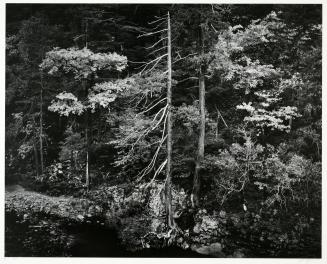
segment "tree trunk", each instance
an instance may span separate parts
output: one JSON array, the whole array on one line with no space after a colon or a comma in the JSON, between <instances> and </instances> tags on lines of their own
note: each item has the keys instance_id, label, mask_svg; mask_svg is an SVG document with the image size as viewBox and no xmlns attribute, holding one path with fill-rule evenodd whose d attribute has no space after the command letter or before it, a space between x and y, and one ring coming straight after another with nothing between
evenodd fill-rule
<instances>
[{"instance_id":1,"label":"tree trunk","mask_svg":"<svg viewBox=\"0 0 327 264\"><path fill-rule=\"evenodd\" d=\"M85 139L86 157L86 166L85 177L86 181L85 183L88 191L90 182L89 177L89 115L87 110L86 109L85 116ZM87 80L83 80L83 85L85 92L85 96L87 99L88 93Z\"/></svg>"},{"instance_id":2,"label":"tree trunk","mask_svg":"<svg viewBox=\"0 0 327 264\"><path fill-rule=\"evenodd\" d=\"M34 143L33 145L34 155L34 159L35 163L36 173L37 177L39 177L39 165L38 154L37 147Z\"/></svg>"},{"instance_id":3,"label":"tree trunk","mask_svg":"<svg viewBox=\"0 0 327 264\"><path fill-rule=\"evenodd\" d=\"M39 139L40 143L40 151L39 149L40 155L40 160L41 170L41 174L42 176L44 172L43 151L43 85L42 72L41 75L41 82L40 99L40 135Z\"/></svg>"},{"instance_id":4,"label":"tree trunk","mask_svg":"<svg viewBox=\"0 0 327 264\"><path fill-rule=\"evenodd\" d=\"M86 108L85 117L85 137L86 143L85 141L86 147L86 169L85 173L87 192L89 189L90 180L89 177L89 114L87 109ZM85 48L88 48L88 21L86 18L85 23ZM85 91L85 97L87 100L88 94L88 89L87 80L85 79L81 82L83 82L83 86Z\"/></svg>"},{"instance_id":5,"label":"tree trunk","mask_svg":"<svg viewBox=\"0 0 327 264\"><path fill-rule=\"evenodd\" d=\"M193 207L199 207L199 195L201 183L200 171L204 157L204 153L205 131L205 81L204 70L202 65L200 65L199 74L199 98L200 118L199 135L198 144L198 148L197 155L195 163L195 169L193 181L193 195L192 199L193 199L192 203ZM200 39L202 43L201 46L201 55L205 54L204 53L203 40L203 30L201 26L200 35Z\"/></svg>"},{"instance_id":6,"label":"tree trunk","mask_svg":"<svg viewBox=\"0 0 327 264\"><path fill-rule=\"evenodd\" d=\"M219 115L217 112L217 119L215 120L217 120L216 124L216 128L215 139L218 140L219 130Z\"/></svg>"},{"instance_id":7,"label":"tree trunk","mask_svg":"<svg viewBox=\"0 0 327 264\"><path fill-rule=\"evenodd\" d=\"M166 181L165 186L166 208L166 212L168 225L172 228L175 226L173 215L172 203L171 178L171 167L172 145L172 132L171 109L171 105L172 91L171 93L172 85L172 74L171 51L171 37L170 18L169 11L168 14L168 41L167 45L168 45L168 72L167 95L167 103L168 107L167 118L167 154Z\"/></svg>"}]
</instances>

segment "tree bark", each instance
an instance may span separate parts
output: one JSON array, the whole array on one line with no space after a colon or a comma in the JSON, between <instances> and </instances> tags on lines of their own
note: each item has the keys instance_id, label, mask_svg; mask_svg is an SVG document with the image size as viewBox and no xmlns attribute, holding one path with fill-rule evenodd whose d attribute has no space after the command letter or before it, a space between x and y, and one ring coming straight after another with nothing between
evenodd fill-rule
<instances>
[{"instance_id":1,"label":"tree bark","mask_svg":"<svg viewBox=\"0 0 327 264\"><path fill-rule=\"evenodd\" d=\"M34 142L33 146L34 154L34 158L36 170L36 174L38 178L39 175L39 165L38 154L37 147Z\"/></svg>"},{"instance_id":2,"label":"tree bark","mask_svg":"<svg viewBox=\"0 0 327 264\"><path fill-rule=\"evenodd\" d=\"M89 113L87 109L86 108L85 117L85 137L86 143L85 141L86 147L86 172L85 170L86 178L86 182L87 192L89 189L90 180L89 177ZM88 48L88 21L86 18L85 23L85 48ZM87 100L88 94L88 90L87 79L82 80L85 92L85 97Z\"/></svg>"},{"instance_id":3,"label":"tree bark","mask_svg":"<svg viewBox=\"0 0 327 264\"><path fill-rule=\"evenodd\" d=\"M201 183L201 177L200 172L202 164L204 157L204 153L205 131L205 79L203 65L200 65L199 74L199 98L200 120L199 131L198 146L197 155L195 163L195 169L193 181L193 199L192 203L193 207L198 207L200 200L199 195ZM201 58L204 53L203 38L203 30L202 26L200 30L201 50Z\"/></svg>"},{"instance_id":4,"label":"tree bark","mask_svg":"<svg viewBox=\"0 0 327 264\"><path fill-rule=\"evenodd\" d=\"M43 85L42 72L41 75L41 82L40 99L40 133L39 137L40 145L40 151L39 149L40 155L40 159L41 171L41 175L43 175L44 171L43 146Z\"/></svg>"},{"instance_id":5,"label":"tree bark","mask_svg":"<svg viewBox=\"0 0 327 264\"><path fill-rule=\"evenodd\" d=\"M86 109L85 116L85 140L86 156L86 160L85 179L86 182L85 183L88 191L90 182L89 177L89 115L87 110ZM88 93L87 80L83 80L83 85L85 92L85 96L87 99Z\"/></svg>"},{"instance_id":6,"label":"tree bark","mask_svg":"<svg viewBox=\"0 0 327 264\"><path fill-rule=\"evenodd\" d=\"M168 61L167 65L168 69L167 95L167 106L168 110L167 115L167 154L166 181L165 186L166 208L166 212L168 225L172 228L175 226L173 215L172 202L171 177L172 143L172 128L171 113L172 83L172 73L171 50L171 37L170 18L169 11L168 14L168 44L167 42L168 50Z\"/></svg>"}]
</instances>

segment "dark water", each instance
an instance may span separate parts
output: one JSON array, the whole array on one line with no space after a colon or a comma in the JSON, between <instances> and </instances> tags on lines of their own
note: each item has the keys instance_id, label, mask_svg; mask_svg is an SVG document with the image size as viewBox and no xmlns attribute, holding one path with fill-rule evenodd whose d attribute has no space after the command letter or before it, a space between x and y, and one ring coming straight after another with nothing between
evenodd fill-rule
<instances>
[{"instance_id":1,"label":"dark water","mask_svg":"<svg viewBox=\"0 0 327 264\"><path fill-rule=\"evenodd\" d=\"M5 256L10 257L114 257L172 257L177 258L182 257L186 258L191 257L208 257L189 250L184 250L178 247L172 247L157 249L145 249L134 252L127 251L124 246L120 244L120 240L115 230L107 228L101 224L104 219L89 219L90 221L81 223L73 222L67 222L44 215L26 216L27 217L19 216L13 213L6 213L5 218ZM243 238L237 233L232 232L229 240L224 242L229 246L224 249L227 256L231 256L235 250L242 248L246 257L265 258L321 258L321 248L319 235L312 233L308 234L303 241L294 247L284 248L272 251L271 245L262 242L257 239L249 238Z\"/></svg>"},{"instance_id":2,"label":"dark water","mask_svg":"<svg viewBox=\"0 0 327 264\"><path fill-rule=\"evenodd\" d=\"M107 228L98 224L86 223L73 223L65 222L45 216L27 217L19 217L13 213L6 213L5 218L5 256L10 257L104 257L183 257L205 257L190 250L186 250L176 247L171 247L160 249L144 249L139 251L133 252L128 251L119 243L119 239L115 230Z\"/></svg>"}]
</instances>

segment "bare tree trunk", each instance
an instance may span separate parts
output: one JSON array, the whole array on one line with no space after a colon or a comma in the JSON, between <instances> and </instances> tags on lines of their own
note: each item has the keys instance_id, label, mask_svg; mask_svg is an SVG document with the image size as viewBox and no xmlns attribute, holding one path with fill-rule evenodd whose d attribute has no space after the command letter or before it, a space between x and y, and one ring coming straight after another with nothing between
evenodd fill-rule
<instances>
[{"instance_id":1,"label":"bare tree trunk","mask_svg":"<svg viewBox=\"0 0 327 264\"><path fill-rule=\"evenodd\" d=\"M41 83L40 100L40 134L39 138L40 144L40 151L39 149L40 155L41 175L43 175L44 171L43 150L43 85L42 72L41 75Z\"/></svg>"},{"instance_id":2,"label":"bare tree trunk","mask_svg":"<svg viewBox=\"0 0 327 264\"><path fill-rule=\"evenodd\" d=\"M193 183L193 206L198 207L199 205L199 194L201 182L200 175L201 166L204 158L204 153L205 131L205 84L204 75L201 69L199 79L199 96L200 118L199 136L198 143L198 151L195 164L195 169Z\"/></svg>"},{"instance_id":3,"label":"bare tree trunk","mask_svg":"<svg viewBox=\"0 0 327 264\"><path fill-rule=\"evenodd\" d=\"M89 176L89 135L89 115L88 110L86 110L85 117L85 131L86 149L86 172L85 170L86 178L86 185L88 191L89 189L89 185L90 181ZM89 47L88 46L88 21L86 18L85 23L85 48ZM83 84L85 92L85 98L89 97L88 96L88 93L87 80L83 79Z\"/></svg>"},{"instance_id":4,"label":"bare tree trunk","mask_svg":"<svg viewBox=\"0 0 327 264\"><path fill-rule=\"evenodd\" d=\"M89 115L87 110L86 109L85 116L85 139L86 157L86 168L85 175L87 191L89 188L89 182L90 184L89 175ZM88 94L88 90L86 80L83 80L83 85L85 92L85 96L87 99Z\"/></svg>"},{"instance_id":5,"label":"bare tree trunk","mask_svg":"<svg viewBox=\"0 0 327 264\"><path fill-rule=\"evenodd\" d=\"M217 119L215 120L217 120L216 124L216 128L215 139L218 140L219 130L219 114L217 111Z\"/></svg>"},{"instance_id":6,"label":"bare tree trunk","mask_svg":"<svg viewBox=\"0 0 327 264\"><path fill-rule=\"evenodd\" d=\"M39 175L39 164L38 153L36 144L34 142L33 146L34 154L34 158L36 170L36 174L38 178Z\"/></svg>"},{"instance_id":7,"label":"bare tree trunk","mask_svg":"<svg viewBox=\"0 0 327 264\"><path fill-rule=\"evenodd\" d=\"M193 199L192 203L193 207L198 207L200 198L199 197L200 188L201 184L200 172L202 164L204 157L204 153L205 131L205 81L204 70L202 65L200 65L199 74L199 97L200 119L200 124L199 131L198 148L197 155L195 163L195 169L193 181L193 195L192 199ZM204 53L203 40L203 29L202 26L200 31L201 49L201 55L205 54Z\"/></svg>"},{"instance_id":8,"label":"bare tree trunk","mask_svg":"<svg viewBox=\"0 0 327 264\"><path fill-rule=\"evenodd\" d=\"M171 167L172 145L172 132L171 109L171 105L172 91L171 93L172 85L172 73L171 50L171 37L170 18L169 11L168 14L168 66L168 72L167 95L167 103L168 107L167 120L167 156L166 179L165 188L166 206L167 222L172 229L175 225L173 217L172 202L171 179Z\"/></svg>"}]
</instances>

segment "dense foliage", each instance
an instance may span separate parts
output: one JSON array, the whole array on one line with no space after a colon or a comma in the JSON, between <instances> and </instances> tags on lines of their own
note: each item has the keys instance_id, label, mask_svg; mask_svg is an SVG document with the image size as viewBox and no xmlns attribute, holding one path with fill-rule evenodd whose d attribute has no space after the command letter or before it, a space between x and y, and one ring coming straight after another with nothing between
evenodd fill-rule
<instances>
[{"instance_id":1,"label":"dense foliage","mask_svg":"<svg viewBox=\"0 0 327 264\"><path fill-rule=\"evenodd\" d=\"M198 140L201 129L201 117L198 87L202 77L205 83L205 122L204 157L201 163L200 208L193 208L188 225L177 221L183 235L170 235L185 249L189 243L206 243L200 238L186 238L189 231L194 232L194 221L203 222L205 217L211 217L220 223L221 231L214 234L211 242L230 243L228 251L239 237L243 241L261 241L263 246L260 254L272 256L295 256L305 244L320 247L321 195L321 48L321 5L126 5L21 5L21 12L17 13L14 5L7 5L6 72L6 184L19 183L38 191L53 195L71 195L90 198L102 206L113 196L111 187L119 186L127 196L136 188L142 188L145 201L123 203L129 219L141 219L155 216L137 209L148 208L154 202L159 202L165 179L166 154L165 135L167 113L166 28L164 17L169 10L171 15L172 53L172 104L173 136L172 175L174 210L183 214L192 207L191 198ZM150 186L159 192L154 195L148 194ZM316 257L320 254L319 250L313 250Z\"/></svg>"}]
</instances>

